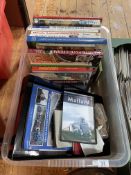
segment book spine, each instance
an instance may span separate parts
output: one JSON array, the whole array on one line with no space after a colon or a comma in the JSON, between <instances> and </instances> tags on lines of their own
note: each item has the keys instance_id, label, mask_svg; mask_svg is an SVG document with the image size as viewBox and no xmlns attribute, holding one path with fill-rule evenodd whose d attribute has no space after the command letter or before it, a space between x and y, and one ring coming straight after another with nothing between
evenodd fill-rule
<instances>
[{"instance_id":1,"label":"book spine","mask_svg":"<svg viewBox=\"0 0 131 175\"><path fill-rule=\"evenodd\" d=\"M66 75L67 73L64 74L64 73L57 74L57 75L54 73L45 73L41 72L43 73L39 72L41 73L30 73L33 75L38 76L43 79L46 79L54 81L64 81L68 82L66 81L71 82L72 80L73 84L76 80L78 82L82 81L86 81L88 78L89 80L92 74L92 72L84 73L71 73L67 75Z\"/></svg>"},{"instance_id":2,"label":"book spine","mask_svg":"<svg viewBox=\"0 0 131 175\"><path fill-rule=\"evenodd\" d=\"M27 117L26 128L24 140L24 148L25 150L29 150L32 149L32 145L31 147L30 142L31 128L32 126L34 113L35 101L34 99L36 98L36 94L37 92L35 86L33 86L31 97L29 109L28 116Z\"/></svg>"},{"instance_id":3,"label":"book spine","mask_svg":"<svg viewBox=\"0 0 131 175\"><path fill-rule=\"evenodd\" d=\"M44 50L43 53L39 53L39 50L38 53L28 53L28 60L30 61L30 65L32 66L36 66L47 67L45 66L52 67L98 67L99 64L101 59L103 58L103 56L101 52L97 54L98 53L92 53L86 54L88 53L83 54L77 53L75 55L75 52L71 54L68 54L68 52L65 54L57 54L57 52L55 53L44 53Z\"/></svg>"},{"instance_id":4,"label":"book spine","mask_svg":"<svg viewBox=\"0 0 131 175\"><path fill-rule=\"evenodd\" d=\"M71 32L73 31L78 32L82 32L95 33L99 33L100 31L100 29L95 27L94 28L90 27L79 27L75 26L77 27L71 26L29 26L28 29L29 32L33 31L36 32L34 31L39 32L43 31L46 32L68 32L66 31Z\"/></svg>"},{"instance_id":5,"label":"book spine","mask_svg":"<svg viewBox=\"0 0 131 175\"><path fill-rule=\"evenodd\" d=\"M48 51L40 49L28 49L28 53L31 54L31 53L34 54L38 54L36 53L41 54L48 54L46 53L51 54L55 54L70 55L80 55L95 56L103 56L103 54L102 50L98 49L100 50L89 51L91 50L87 51L81 50L50 50Z\"/></svg>"},{"instance_id":6,"label":"book spine","mask_svg":"<svg viewBox=\"0 0 131 175\"><path fill-rule=\"evenodd\" d=\"M63 43L67 44L65 43L70 44L106 44L107 42L108 41L104 38L80 38L76 37L70 38L66 37L68 38L62 37L47 37L31 36L27 36L27 42L29 43L33 42L34 43L58 43L65 44Z\"/></svg>"},{"instance_id":7,"label":"book spine","mask_svg":"<svg viewBox=\"0 0 131 175\"><path fill-rule=\"evenodd\" d=\"M32 72L36 72L34 71L39 72L43 72L41 71L46 72L95 72L96 70L96 68L92 68L80 67L46 67L36 66L32 66Z\"/></svg>"},{"instance_id":8,"label":"book spine","mask_svg":"<svg viewBox=\"0 0 131 175\"><path fill-rule=\"evenodd\" d=\"M56 67L61 68L59 67L68 68L66 67L70 68L74 68L76 67L83 68L96 68L96 66L92 66L85 63L80 63L82 64L76 63L72 63L74 64L69 63L71 64L67 63L32 63L31 61L30 65L31 63L31 67L46 67L55 68Z\"/></svg>"},{"instance_id":9,"label":"book spine","mask_svg":"<svg viewBox=\"0 0 131 175\"><path fill-rule=\"evenodd\" d=\"M36 26L42 25L44 26L55 25L70 26L89 26L93 27L96 26L100 26L101 24L101 19L90 19L92 18L84 19L69 19L65 18L67 19L63 18L55 19L56 18L51 19L41 18L33 18L33 25Z\"/></svg>"},{"instance_id":10,"label":"book spine","mask_svg":"<svg viewBox=\"0 0 131 175\"><path fill-rule=\"evenodd\" d=\"M52 32L46 31L48 32L42 31L37 31L39 32L35 31L31 31L28 35L28 36L41 37L54 37L52 38L57 37L71 38L75 37L80 38L100 38L101 36L101 34L99 33L88 33L88 32L86 33L82 32L78 32L74 31L70 32L66 31L62 32L63 31L59 32L54 32L50 31Z\"/></svg>"},{"instance_id":11,"label":"book spine","mask_svg":"<svg viewBox=\"0 0 131 175\"><path fill-rule=\"evenodd\" d=\"M33 16L33 18L37 18L42 19L40 18L45 19L54 19L52 20L57 19L62 19L67 20L65 19L69 19L73 20L71 19L78 20L98 20L102 21L102 17L76 17L62 16Z\"/></svg>"},{"instance_id":12,"label":"book spine","mask_svg":"<svg viewBox=\"0 0 131 175\"><path fill-rule=\"evenodd\" d=\"M82 46L79 44L73 44L63 43L65 44L61 43L43 43L37 42L39 43L33 42L27 42L29 50L30 49L37 49L48 50L52 50L56 49L54 50L59 50L61 49L66 50L70 48L73 50L77 49L82 50L94 50L96 45L94 44L88 44L88 46L87 48L87 44L82 44Z\"/></svg>"},{"instance_id":13,"label":"book spine","mask_svg":"<svg viewBox=\"0 0 131 175\"><path fill-rule=\"evenodd\" d=\"M84 46L87 50L87 45L85 44L82 45L82 46L78 44L71 44L65 43L67 44L63 43L65 44L57 43L36 43L36 45L33 45L31 42L30 44L28 43L29 44L29 48L42 49L49 50L58 49L56 50L62 49L66 49L68 47L72 47L72 50L79 48L80 49L81 47L81 50L84 49ZM88 47L90 49L94 49L95 48L95 44L88 44Z\"/></svg>"}]
</instances>

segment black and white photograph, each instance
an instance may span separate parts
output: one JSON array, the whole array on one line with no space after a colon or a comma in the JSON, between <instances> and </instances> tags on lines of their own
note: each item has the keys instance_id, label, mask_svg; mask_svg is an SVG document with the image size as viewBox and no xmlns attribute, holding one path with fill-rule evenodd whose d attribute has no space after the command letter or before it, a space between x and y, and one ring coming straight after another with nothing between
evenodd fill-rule
<instances>
[{"instance_id":1,"label":"black and white photograph","mask_svg":"<svg viewBox=\"0 0 131 175\"><path fill-rule=\"evenodd\" d=\"M44 89L38 88L37 91L36 103L42 105L46 106L47 104L48 97L48 93L49 91Z\"/></svg>"}]
</instances>

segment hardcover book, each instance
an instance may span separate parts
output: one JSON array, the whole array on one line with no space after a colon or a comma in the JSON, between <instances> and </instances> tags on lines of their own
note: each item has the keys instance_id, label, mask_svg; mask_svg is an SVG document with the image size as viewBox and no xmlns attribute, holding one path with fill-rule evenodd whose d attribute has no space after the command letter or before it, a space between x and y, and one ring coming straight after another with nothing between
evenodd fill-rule
<instances>
[{"instance_id":1,"label":"hardcover book","mask_svg":"<svg viewBox=\"0 0 131 175\"><path fill-rule=\"evenodd\" d=\"M55 73L53 72L58 73L71 73L69 72L75 73L79 73L77 72L82 73L89 73L93 74L91 73L96 72L97 69L95 68L90 67L92 68L88 67L90 68L87 67L81 67L77 66L73 67L65 66L67 67L63 66L59 67L55 66L53 67L47 66L49 67L37 66L32 66L32 69L31 67L32 72L50 72Z\"/></svg>"},{"instance_id":2,"label":"hardcover book","mask_svg":"<svg viewBox=\"0 0 131 175\"><path fill-rule=\"evenodd\" d=\"M104 45L107 44L107 39L105 38L101 38L90 36L92 37L77 37L79 36L73 37L75 36L71 37L64 37L66 36L62 37L53 37L39 36L35 35L37 36L32 36L28 35L27 38L27 44L30 45L30 43L33 43L33 45L36 45L36 43L50 43L65 44L81 44L81 46L87 44L85 45L90 44L100 44Z\"/></svg>"},{"instance_id":3,"label":"hardcover book","mask_svg":"<svg viewBox=\"0 0 131 175\"><path fill-rule=\"evenodd\" d=\"M84 27L76 26L78 27L74 26L35 26L35 27L31 25L28 27L28 32L31 33L33 31L37 34L36 32L38 32L38 34L42 34L44 32L51 33L49 32L59 33L63 32L61 33L65 32L64 33L68 31L69 35L71 31L72 32L76 32L91 33L100 33L100 28L96 27Z\"/></svg>"},{"instance_id":4,"label":"hardcover book","mask_svg":"<svg viewBox=\"0 0 131 175\"><path fill-rule=\"evenodd\" d=\"M63 102L63 111L62 120L61 135L61 139L62 141L79 142L84 143L95 144L97 143L96 138L96 132L94 114L94 100L92 96L90 96L74 93L65 91L64 93Z\"/></svg>"},{"instance_id":5,"label":"hardcover book","mask_svg":"<svg viewBox=\"0 0 131 175\"><path fill-rule=\"evenodd\" d=\"M35 27L29 26L28 28L27 35L29 36L33 36L50 37L64 37L68 38L72 37L85 38L100 38L101 36L100 29L95 28L83 27L70 27L58 26L52 27L54 26L44 27Z\"/></svg>"},{"instance_id":6,"label":"hardcover book","mask_svg":"<svg viewBox=\"0 0 131 175\"><path fill-rule=\"evenodd\" d=\"M101 25L102 19L103 18L80 18L64 17L55 17L39 16L34 16L33 19L33 25L36 26L51 26L49 25L55 26L59 25L60 26L82 26L95 27L99 27Z\"/></svg>"},{"instance_id":7,"label":"hardcover book","mask_svg":"<svg viewBox=\"0 0 131 175\"><path fill-rule=\"evenodd\" d=\"M59 150L63 151L64 150L68 150L65 148L61 149L57 149L54 145L51 130L51 119L53 112L54 111L59 100L61 95L61 92L48 88L34 84L32 90L31 99L28 113L26 127L25 135L24 140L24 149L27 150L57 150L55 151Z\"/></svg>"},{"instance_id":8,"label":"hardcover book","mask_svg":"<svg viewBox=\"0 0 131 175\"><path fill-rule=\"evenodd\" d=\"M51 73L47 72L49 73L39 72L41 73L37 72L39 73L35 72L35 73L32 72L31 74L39 77L46 80L57 81L67 81L71 82L69 81L76 82L86 82L90 80L92 74L90 73Z\"/></svg>"},{"instance_id":9,"label":"hardcover book","mask_svg":"<svg viewBox=\"0 0 131 175\"><path fill-rule=\"evenodd\" d=\"M82 44L77 44L61 43L46 43L36 42L38 43L34 42L28 42L27 45L28 43L28 48L33 49L38 49L51 50L55 49L60 50L77 50L75 49L79 50L77 49L82 50L90 50L99 49L100 47L100 45L92 44L88 44L88 46L85 44L80 45Z\"/></svg>"},{"instance_id":10,"label":"hardcover book","mask_svg":"<svg viewBox=\"0 0 131 175\"><path fill-rule=\"evenodd\" d=\"M30 76L26 76L28 77L25 77L22 84L22 88L20 98L20 100L17 113L17 117L15 125L14 135L16 135L13 145L14 145L13 152L11 152L11 158L14 160L28 160L48 158L54 158L70 156L71 154L71 152L70 152L65 149L61 150L62 149L55 149L55 145L53 141L53 148L52 150L50 145L48 148L50 149L36 150L25 150L23 145L26 125L26 121L28 114L28 109L30 106L30 100L32 92L33 84L37 82L35 81L38 80L37 83L39 82L40 84L39 78L35 77L34 78ZM53 98L52 104L54 104L53 100L54 101L56 101L56 98ZM44 80L43 83L45 84Z\"/></svg>"},{"instance_id":11,"label":"hardcover book","mask_svg":"<svg viewBox=\"0 0 131 175\"><path fill-rule=\"evenodd\" d=\"M99 65L100 61L103 57L103 52L100 50L89 51L85 51L73 50L75 51L67 50L47 50L33 49L29 49L28 52L28 56L31 66L67 66L73 67L75 66L86 67L84 66L91 67L96 67Z\"/></svg>"}]
</instances>

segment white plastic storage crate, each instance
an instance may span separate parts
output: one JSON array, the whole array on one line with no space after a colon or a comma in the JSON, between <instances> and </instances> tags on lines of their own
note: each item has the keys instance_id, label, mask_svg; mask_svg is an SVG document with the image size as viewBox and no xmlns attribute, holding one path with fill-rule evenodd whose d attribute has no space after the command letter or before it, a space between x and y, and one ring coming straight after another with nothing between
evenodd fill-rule
<instances>
[{"instance_id":1,"label":"white plastic storage crate","mask_svg":"<svg viewBox=\"0 0 131 175\"><path fill-rule=\"evenodd\" d=\"M124 165L129 161L130 157L130 150L126 127L125 122L119 91L116 74L114 63L112 48L110 36L108 29L102 26L100 29L103 37L107 38L107 45L104 45L103 73L102 74L96 88L96 92L103 97L105 108L109 119L110 131L110 141L111 153L109 156L93 157L72 158L58 159L51 159L35 160L13 161L8 158L9 148L10 143L13 135L13 132L16 116L20 93L23 77L29 73L30 67L26 57L26 49L21 58L20 63L18 74L18 78L15 87L14 91L14 95L12 101L9 114L4 138L2 148L2 157L6 162L14 165L31 166L55 167L120 167Z\"/></svg>"}]
</instances>

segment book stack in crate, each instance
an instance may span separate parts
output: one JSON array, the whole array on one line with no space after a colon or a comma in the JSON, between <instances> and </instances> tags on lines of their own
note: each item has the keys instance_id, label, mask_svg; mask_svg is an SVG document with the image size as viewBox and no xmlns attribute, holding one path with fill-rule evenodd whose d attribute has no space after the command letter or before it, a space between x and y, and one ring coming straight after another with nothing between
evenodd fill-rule
<instances>
[{"instance_id":1,"label":"book stack in crate","mask_svg":"<svg viewBox=\"0 0 131 175\"><path fill-rule=\"evenodd\" d=\"M101 18L68 18L56 17L52 18L46 17L34 17L32 25L27 28L27 39L28 51L27 55L30 66L30 73L23 81L19 107L17 116L19 123L14 142L13 154L11 156L14 160L19 159L21 160L26 159L60 158L66 158L77 157L100 154L101 155L106 155L110 152L109 145L108 120L104 109L102 97L93 93L89 93L89 89L100 73L101 61L103 58L103 45L106 45L107 40L101 36Z\"/></svg>"},{"instance_id":2,"label":"book stack in crate","mask_svg":"<svg viewBox=\"0 0 131 175\"><path fill-rule=\"evenodd\" d=\"M28 55L31 67L31 72L36 74L39 76L52 81L66 84L70 84L75 86L79 86L84 88L88 88L91 81L98 69L100 62L103 57L103 53L100 45L106 44L106 39L101 37L101 33L100 28L102 20L101 18L62 18L34 17L33 20L33 25L28 27L27 33Z\"/></svg>"}]
</instances>

